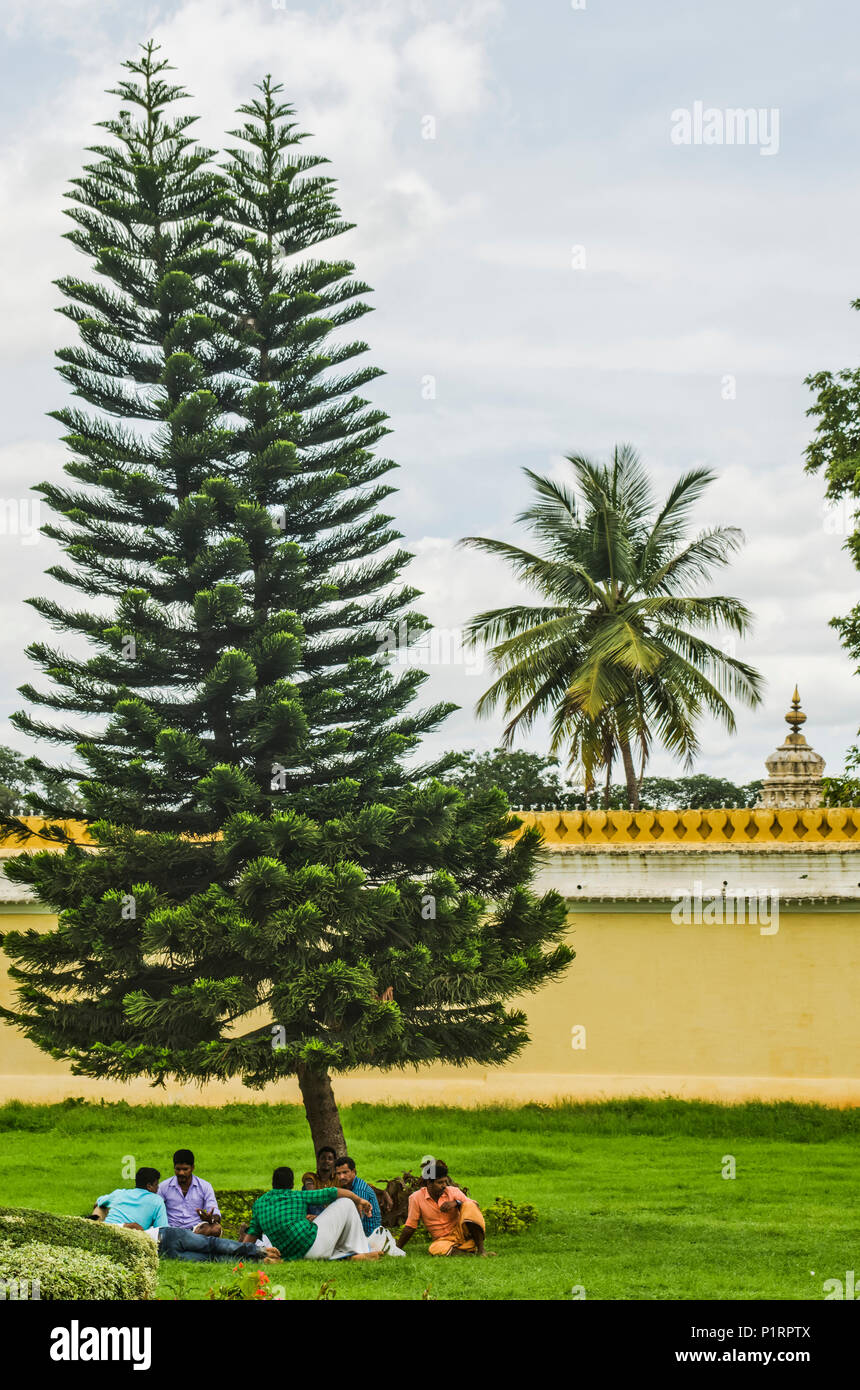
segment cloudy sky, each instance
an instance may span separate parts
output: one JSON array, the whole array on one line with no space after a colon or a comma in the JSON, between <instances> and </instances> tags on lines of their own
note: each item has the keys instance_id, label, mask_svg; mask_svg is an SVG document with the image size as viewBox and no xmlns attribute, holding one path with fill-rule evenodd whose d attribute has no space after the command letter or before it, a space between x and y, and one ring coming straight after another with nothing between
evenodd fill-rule
<instances>
[{"instance_id":1,"label":"cloudy sky","mask_svg":"<svg viewBox=\"0 0 860 1390\"><path fill-rule=\"evenodd\" d=\"M768 682L764 708L740 715L737 738L704 726L700 769L744 781L762 773L762 759L782 737L782 717L796 681L808 714L807 734L835 772L860 723L860 684L827 621L856 602L859 578L842 550L841 519L824 510L822 480L803 473L809 372L856 363L860 324L849 302L860 295L856 113L860 12L843 0L807 5L749 0L507 0L435 1L194 0L145 4L135 0L5 0L0 168L3 214L1 499L19 501L19 522L2 530L0 742L26 747L7 721L31 672L22 651L39 626L23 599L51 585L41 574L56 558L48 541L32 536L27 488L61 469L58 426L46 416L65 399L51 354L69 335L51 281L81 260L63 239L62 192L115 100L103 94L138 43L154 34L195 99L201 137L215 144L264 72L281 80L316 148L330 156L345 214L358 225L342 244L374 291L375 312L362 326L384 375L372 395L392 416L390 451L401 467L393 510L415 557L410 578L424 591L423 607L441 631L425 692L461 704L433 745L484 749L498 741L501 718L477 722L472 711L489 673L458 655L454 633L476 611L517 593L508 576L488 558L455 549L464 533L509 536L528 495L522 468L560 472L566 452L606 456L617 440L639 447L661 492L683 468L706 464L720 475L698 520L743 526L747 546L718 583L755 610L756 632L737 652L758 666ZM757 144L677 142L683 110L694 123L697 102L703 112L740 107L764 113ZM671 758L657 754L653 771L672 772ZM544 747L540 728L526 746Z\"/></svg>"}]
</instances>

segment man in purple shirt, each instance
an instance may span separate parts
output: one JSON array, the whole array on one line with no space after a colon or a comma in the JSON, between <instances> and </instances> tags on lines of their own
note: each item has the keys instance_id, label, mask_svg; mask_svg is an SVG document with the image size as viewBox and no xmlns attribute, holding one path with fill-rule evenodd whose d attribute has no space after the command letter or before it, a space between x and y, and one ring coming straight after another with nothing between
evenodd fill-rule
<instances>
[{"instance_id":1,"label":"man in purple shirt","mask_svg":"<svg viewBox=\"0 0 860 1390\"><path fill-rule=\"evenodd\" d=\"M194 1155L190 1150L182 1149L173 1154L174 1176L160 1183L157 1193L164 1199L169 1226L192 1231L205 1236L220 1237L222 1233L221 1215L212 1185L194 1174Z\"/></svg>"}]
</instances>

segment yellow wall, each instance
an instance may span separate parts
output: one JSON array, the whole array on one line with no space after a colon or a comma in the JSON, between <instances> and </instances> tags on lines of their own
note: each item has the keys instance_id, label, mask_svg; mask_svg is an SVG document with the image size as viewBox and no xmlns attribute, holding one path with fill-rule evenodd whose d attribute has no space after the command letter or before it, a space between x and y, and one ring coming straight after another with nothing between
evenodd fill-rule
<instances>
[{"instance_id":1,"label":"yellow wall","mask_svg":"<svg viewBox=\"0 0 860 1390\"><path fill-rule=\"evenodd\" d=\"M666 1094L735 1100L748 1097L809 1099L839 1104L860 1104L860 908L782 911L777 934L762 937L756 925L685 925L672 923L669 909L621 904L601 909L584 905L572 913L569 939L578 956L564 978L525 1001L533 1040L521 1057L500 1070L441 1068L388 1076L378 1073L337 1079L340 1099L470 1102L645 1094ZM298 1099L296 1087L284 1083L259 1094L238 1083L202 1089L174 1086L155 1092L145 1083L107 1085L74 1076L11 1029L0 1024L0 1099L57 1100L67 1096L193 1101ZM51 918L20 914L0 918L2 930L50 925ZM586 1049L573 1050L570 1031L578 1024L586 1028ZM12 991L0 959L0 997L6 1003Z\"/></svg>"}]
</instances>

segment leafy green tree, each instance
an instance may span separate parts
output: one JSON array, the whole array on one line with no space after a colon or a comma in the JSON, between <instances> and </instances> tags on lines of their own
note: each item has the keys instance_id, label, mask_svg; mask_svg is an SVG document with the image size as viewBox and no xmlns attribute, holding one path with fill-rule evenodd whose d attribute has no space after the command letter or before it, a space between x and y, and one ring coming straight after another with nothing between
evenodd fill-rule
<instances>
[{"instance_id":1,"label":"leafy green tree","mask_svg":"<svg viewBox=\"0 0 860 1390\"><path fill-rule=\"evenodd\" d=\"M522 750L510 751L503 748L497 748L489 752L478 754L457 754L447 780L462 788L467 795L479 794L497 787L503 791L509 804L518 810L563 807L573 790L563 785L559 771L559 759Z\"/></svg>"},{"instance_id":2,"label":"leafy green tree","mask_svg":"<svg viewBox=\"0 0 860 1390\"><path fill-rule=\"evenodd\" d=\"M816 396L806 415L816 418L815 433L806 450L806 472L823 473L826 484L826 497L831 500L856 499L860 494L860 374L860 368L846 368L836 372L824 371L806 376L805 383ZM860 545L856 528L850 527L845 546L851 551L856 563L860 563ZM860 300L855 300L851 307L860 311Z\"/></svg>"},{"instance_id":3,"label":"leafy green tree","mask_svg":"<svg viewBox=\"0 0 860 1390\"><path fill-rule=\"evenodd\" d=\"M487 641L498 677L477 705L482 715L501 705L509 720L504 732L506 744L544 715L551 715L551 753L564 752L583 768L588 788L598 767L610 769L616 750L623 766L629 806L639 808L641 779L655 739L690 765L698 749L697 723L706 713L734 732L733 698L754 706L761 700L758 672L700 635L721 630L743 637L750 625L750 613L738 599L720 595L695 596L689 591L709 578L712 568L726 564L743 539L737 528L713 527L687 539L691 511L715 476L707 469L692 470L677 481L662 504L656 505L648 475L631 447L621 446L608 466L570 455L571 487L528 471L537 499L518 518L530 528L543 549L536 553L497 539L467 537L463 543L504 559L536 594L535 603L511 605L479 614L468 627L472 642Z\"/></svg>"},{"instance_id":4,"label":"leafy green tree","mask_svg":"<svg viewBox=\"0 0 860 1390\"><path fill-rule=\"evenodd\" d=\"M37 767L33 765L33 760L26 758L15 750L0 745L0 813L12 817L21 815L37 808L46 795L62 799L62 817L71 818L79 817L83 810L83 804L72 788L66 784L53 782L50 792L39 779Z\"/></svg>"},{"instance_id":5,"label":"leafy green tree","mask_svg":"<svg viewBox=\"0 0 860 1390\"><path fill-rule=\"evenodd\" d=\"M739 786L726 779L702 774L695 774L689 777L673 778L644 777L641 788L641 806L646 809L674 809L751 808L757 804L763 783L760 779Z\"/></svg>"},{"instance_id":6,"label":"leafy green tree","mask_svg":"<svg viewBox=\"0 0 860 1390\"><path fill-rule=\"evenodd\" d=\"M804 382L816 395L806 414L816 418L815 433L806 450L806 472L823 474L826 486L825 497L832 505L823 521L832 531L844 535L843 546L850 554L856 568L860 569L860 532L857 500L860 496L860 368L847 368L835 372L825 371L809 375ZM844 776L823 778L824 800L827 805L860 805L860 779L855 775L860 767L860 746L855 745L847 751ZM860 675L860 606L859 602L847 614L831 617L830 624L839 634L842 644L855 664L855 672ZM851 307L860 310L860 300L854 300Z\"/></svg>"},{"instance_id":7,"label":"leafy green tree","mask_svg":"<svg viewBox=\"0 0 860 1390\"><path fill-rule=\"evenodd\" d=\"M371 448L381 425L354 396L355 377L335 388L326 372L351 356L323 343L356 291L347 273L291 259L337 225L328 190L279 129L271 85L245 111L252 164L234 152L224 173L189 133L194 117L176 112L186 93L166 79L167 65L149 44L116 89L122 107L71 192L72 240L91 261L96 277L59 282L80 342L60 352L61 370L79 402L58 411L69 450L68 483L39 488L56 517L45 528L66 554L51 573L81 598L76 609L38 598L33 605L60 634L86 638L93 654L75 658L41 640L29 649L49 685L23 689L30 705L53 712L54 720L21 713L18 728L72 751L76 764L36 768L49 787L38 808L55 817L69 777L78 789L97 854L51 827L45 848L16 857L6 870L59 915L55 930L5 934L18 1000L0 1014L79 1074L114 1079L243 1079L250 1087L297 1076L315 1143L344 1144L330 1074L362 1067L402 1067L432 1062L498 1064L517 1054L527 1040L524 1014L504 1004L558 976L570 961L562 899L529 891L539 837L504 843L514 826L499 791L471 798L426 776L415 786L399 761L441 711L414 717L404 710L415 680L392 681L373 643L411 595L389 596L398 566L372 556L392 535L378 516Z\"/></svg>"},{"instance_id":8,"label":"leafy green tree","mask_svg":"<svg viewBox=\"0 0 860 1390\"><path fill-rule=\"evenodd\" d=\"M34 770L29 767L23 755L7 747L0 746L0 810L5 814L14 815L23 813L27 808L26 795L34 781Z\"/></svg>"},{"instance_id":9,"label":"leafy green tree","mask_svg":"<svg viewBox=\"0 0 860 1390\"><path fill-rule=\"evenodd\" d=\"M853 746L846 754L844 772L838 776L826 776L822 778L822 800L824 805L835 807L840 806L855 807L860 805L860 748Z\"/></svg>"},{"instance_id":10,"label":"leafy green tree","mask_svg":"<svg viewBox=\"0 0 860 1390\"><path fill-rule=\"evenodd\" d=\"M595 792L587 798L584 788L564 782L560 776L558 759L523 750L512 751L498 748L484 754L457 754L455 766L447 779L470 795L497 787L503 791L510 805L517 810L571 809L595 809L598 798ZM753 807L758 801L762 784L760 780L739 786L726 779L700 773L680 778L644 777L640 789L640 809L737 808ZM611 783L600 791L599 801L603 809L620 809L627 805L627 789L623 784Z\"/></svg>"}]
</instances>

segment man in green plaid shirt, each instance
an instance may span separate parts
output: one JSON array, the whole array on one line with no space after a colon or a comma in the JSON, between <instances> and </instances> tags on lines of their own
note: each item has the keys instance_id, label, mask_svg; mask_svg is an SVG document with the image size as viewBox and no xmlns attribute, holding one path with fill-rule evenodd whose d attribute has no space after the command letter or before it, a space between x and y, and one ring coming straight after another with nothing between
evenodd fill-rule
<instances>
[{"instance_id":1,"label":"man in green plaid shirt","mask_svg":"<svg viewBox=\"0 0 860 1390\"><path fill-rule=\"evenodd\" d=\"M314 1259L379 1259L379 1252L370 1250L360 1217L371 1215L370 1203L349 1190L334 1187L311 1190L293 1190L294 1173L289 1167L280 1167L273 1172L272 1189L254 1202L251 1220L243 1239L244 1243L254 1243L265 1234L283 1260ZM324 1210L312 1220L307 1214L310 1204Z\"/></svg>"}]
</instances>

